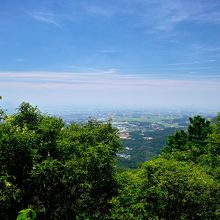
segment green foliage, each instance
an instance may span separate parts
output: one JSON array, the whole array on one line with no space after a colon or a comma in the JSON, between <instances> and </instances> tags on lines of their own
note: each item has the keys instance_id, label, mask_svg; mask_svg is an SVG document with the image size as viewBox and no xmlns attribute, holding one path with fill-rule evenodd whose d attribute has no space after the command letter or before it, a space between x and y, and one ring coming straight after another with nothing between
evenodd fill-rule
<instances>
[{"instance_id":1,"label":"green foliage","mask_svg":"<svg viewBox=\"0 0 220 220\"><path fill-rule=\"evenodd\" d=\"M179 130L173 135L168 138L167 145L160 156L145 163L138 169L133 171L128 171L118 175L118 182L119 188L118 195L111 200L112 208L111 219L203 219L220 219L219 213L220 209L220 160L219 153L220 115L212 126L209 121L199 116L190 119L190 123L186 131Z\"/></svg>"},{"instance_id":2,"label":"green foliage","mask_svg":"<svg viewBox=\"0 0 220 220\"><path fill-rule=\"evenodd\" d=\"M113 128L110 121L103 123L92 120L85 124L75 124L65 125L62 119L42 114L38 109L27 103L22 103L14 115L1 117L0 130L0 219L10 220L15 219L19 211L18 219L36 219L36 214L38 219L54 220L59 219L127 219L131 220L158 219L220 219L220 115L217 116L215 123L211 124L210 121L198 116L191 118L187 131L178 131L168 138L167 145L161 155L145 163L136 170L127 170L119 172L116 168L116 153L122 148L117 129ZM36 212L31 209L23 209L31 206Z\"/></svg>"},{"instance_id":3,"label":"green foliage","mask_svg":"<svg viewBox=\"0 0 220 220\"><path fill-rule=\"evenodd\" d=\"M149 217L157 216L161 219L196 219L201 218L206 219L215 218L216 204L218 200L217 192L220 193L219 183L206 173L203 169L198 166L196 166L192 163L178 161L169 159L169 160L162 158L158 158L154 160L146 163L142 167L143 171L142 178L145 179L143 186L143 192L145 196L146 207Z\"/></svg>"},{"instance_id":4,"label":"green foliage","mask_svg":"<svg viewBox=\"0 0 220 220\"><path fill-rule=\"evenodd\" d=\"M6 116L6 115L4 111L5 110L0 109L0 123L2 119L3 120L4 120Z\"/></svg>"},{"instance_id":5,"label":"green foliage","mask_svg":"<svg viewBox=\"0 0 220 220\"><path fill-rule=\"evenodd\" d=\"M209 175L201 168L191 163L178 161L171 159L164 159L162 156L151 161L144 163L138 171L128 172L119 180L121 183L121 188L118 196L112 199L112 206L113 204L112 215L112 219L192 219L218 219L217 211L219 207L219 201L220 185L213 177Z\"/></svg>"},{"instance_id":6,"label":"green foliage","mask_svg":"<svg viewBox=\"0 0 220 220\"><path fill-rule=\"evenodd\" d=\"M42 114L36 107L32 107L29 103L22 103L18 109L17 113L11 116L6 116L3 123L0 124L0 173L1 184L0 193L0 219L14 219L18 211L29 205L35 209L38 214L38 218L51 219L65 219L88 218L97 219L108 214L110 209L109 202L116 192L115 168L116 162L116 153L121 147L120 140L116 129L112 128L111 122L102 123L92 120L85 124L72 124L66 127L62 119ZM26 212L21 212L22 216Z\"/></svg>"},{"instance_id":7,"label":"green foliage","mask_svg":"<svg viewBox=\"0 0 220 220\"><path fill-rule=\"evenodd\" d=\"M57 141L58 141L60 137L59 136L61 131L64 126L64 122L60 119L54 117L44 116L38 124L38 125L35 130L35 132L38 138L38 145L37 149L39 158L41 161L48 158L49 157L56 159L60 156L61 153L57 145Z\"/></svg>"},{"instance_id":8,"label":"green foliage","mask_svg":"<svg viewBox=\"0 0 220 220\"><path fill-rule=\"evenodd\" d=\"M192 118L189 118L190 123L187 130L185 131L181 130L177 130L175 134L168 137L167 144L165 148L163 149L163 153L167 154L168 155L169 153L173 156L180 160L184 160L188 159L188 161L193 161L197 163L199 160L200 156L201 156L208 153L209 149L208 148L208 138L209 136L212 132L212 127L210 123L210 120L205 120L207 119L200 117L202 116L196 116Z\"/></svg>"},{"instance_id":9,"label":"green foliage","mask_svg":"<svg viewBox=\"0 0 220 220\"><path fill-rule=\"evenodd\" d=\"M111 213L111 218L109 219L131 219L129 220L143 219L147 214L145 209L144 206L142 195L142 180L140 177L140 171L127 171L119 174L118 177L118 196L113 197L111 201L112 208Z\"/></svg>"},{"instance_id":10,"label":"green foliage","mask_svg":"<svg viewBox=\"0 0 220 220\"><path fill-rule=\"evenodd\" d=\"M218 116L216 118L216 123L212 125L214 126L211 128L213 128L212 132L209 136L208 142L209 144L209 150L213 156L216 155L216 156L220 156L220 114L218 114Z\"/></svg>"},{"instance_id":11,"label":"green foliage","mask_svg":"<svg viewBox=\"0 0 220 220\"><path fill-rule=\"evenodd\" d=\"M35 220L37 216L36 215L35 211L29 208L30 209L25 209L20 211L18 217L17 216L16 220Z\"/></svg>"},{"instance_id":12,"label":"green foliage","mask_svg":"<svg viewBox=\"0 0 220 220\"><path fill-rule=\"evenodd\" d=\"M3 109L0 108L0 123L2 119L3 120L4 119L6 115ZM2 96L0 96L0 101L2 98Z\"/></svg>"},{"instance_id":13,"label":"green foliage","mask_svg":"<svg viewBox=\"0 0 220 220\"><path fill-rule=\"evenodd\" d=\"M23 102L19 107L17 110L18 110L17 114L15 116L14 120L14 124L20 127L26 127L30 129L34 129L38 124L42 118L43 116L40 112L37 107L34 107L29 104L30 103Z\"/></svg>"},{"instance_id":14,"label":"green foliage","mask_svg":"<svg viewBox=\"0 0 220 220\"><path fill-rule=\"evenodd\" d=\"M2 174L1 172L0 181L0 218L3 219L14 219L15 215L16 217L17 212L14 212L14 208L18 206L18 202L19 204L21 201L21 191L16 185L12 183L14 180L14 178L10 176Z\"/></svg>"},{"instance_id":15,"label":"green foliage","mask_svg":"<svg viewBox=\"0 0 220 220\"><path fill-rule=\"evenodd\" d=\"M192 118L189 118L190 123L188 127L188 141L193 145L199 146L202 152L204 152L202 148L203 146L204 148L207 144L207 138L210 133L211 133L210 120L205 120L207 119L200 117L202 116L196 116Z\"/></svg>"},{"instance_id":16,"label":"green foliage","mask_svg":"<svg viewBox=\"0 0 220 220\"><path fill-rule=\"evenodd\" d=\"M174 150L174 149L179 150L186 150L190 147L188 145L187 147L188 141L188 136L186 132L182 130L177 130L175 134L175 135L170 136L167 141L167 147L163 150L166 152L168 152Z\"/></svg>"}]
</instances>

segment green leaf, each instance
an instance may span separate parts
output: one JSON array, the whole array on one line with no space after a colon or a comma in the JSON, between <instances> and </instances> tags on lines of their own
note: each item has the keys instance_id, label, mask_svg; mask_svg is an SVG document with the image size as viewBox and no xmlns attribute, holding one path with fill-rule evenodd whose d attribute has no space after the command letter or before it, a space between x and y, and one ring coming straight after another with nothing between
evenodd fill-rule
<instances>
[{"instance_id":1,"label":"green leaf","mask_svg":"<svg viewBox=\"0 0 220 220\"><path fill-rule=\"evenodd\" d=\"M35 211L29 208L30 209L25 209L20 211L18 217L17 216L16 220L35 220L37 216L36 215Z\"/></svg>"}]
</instances>

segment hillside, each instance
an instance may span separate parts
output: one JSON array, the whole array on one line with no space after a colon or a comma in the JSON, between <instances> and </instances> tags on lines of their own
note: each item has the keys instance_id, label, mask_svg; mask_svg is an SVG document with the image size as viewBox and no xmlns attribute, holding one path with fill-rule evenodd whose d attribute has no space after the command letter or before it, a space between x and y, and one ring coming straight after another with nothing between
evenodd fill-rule
<instances>
[{"instance_id":1,"label":"hillside","mask_svg":"<svg viewBox=\"0 0 220 220\"><path fill-rule=\"evenodd\" d=\"M122 170L117 168L117 155L122 151L122 144L119 136L119 132L109 121L105 122L90 120L86 123L71 123L67 125L60 118L41 113L39 109L27 103L22 103L15 114L8 115L1 111L0 136L0 219L15 219L21 209L21 219L27 219L28 215L33 219L84 219L174 219L220 219L220 114L213 122L200 116L191 117L187 127L183 130L177 130L173 135L169 136L165 147L159 156L145 162L136 169L130 170ZM145 133L150 141L150 135Z\"/></svg>"}]
</instances>

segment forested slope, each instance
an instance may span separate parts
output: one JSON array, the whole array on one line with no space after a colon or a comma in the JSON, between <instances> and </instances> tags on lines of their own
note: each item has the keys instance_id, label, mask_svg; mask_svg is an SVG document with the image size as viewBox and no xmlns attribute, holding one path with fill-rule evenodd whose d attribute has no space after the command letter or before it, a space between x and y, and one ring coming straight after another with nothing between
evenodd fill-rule
<instances>
[{"instance_id":1,"label":"forested slope","mask_svg":"<svg viewBox=\"0 0 220 220\"><path fill-rule=\"evenodd\" d=\"M20 210L30 208L26 213L34 210L38 219L143 219L220 219L220 114L213 123L199 116L190 119L190 123L186 131L178 131L168 139L167 143L160 155L151 160L144 163L138 168L134 170L121 170L116 166L117 162L116 153L122 148L117 129L113 128L110 121L103 123L92 120L85 124L76 124L64 125L62 119L43 114L36 108L27 103L22 103L14 115L7 115L1 110L0 137L0 219L15 219Z\"/></svg>"}]
</instances>

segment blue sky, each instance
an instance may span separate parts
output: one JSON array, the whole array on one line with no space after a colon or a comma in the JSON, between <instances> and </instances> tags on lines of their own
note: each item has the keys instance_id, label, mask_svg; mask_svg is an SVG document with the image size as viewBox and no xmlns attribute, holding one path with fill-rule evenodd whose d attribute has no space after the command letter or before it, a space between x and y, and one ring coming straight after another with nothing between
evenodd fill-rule
<instances>
[{"instance_id":1,"label":"blue sky","mask_svg":"<svg viewBox=\"0 0 220 220\"><path fill-rule=\"evenodd\" d=\"M78 1L68 0L7 0L0 3L0 93L4 98L4 102L18 103L25 100L37 105L42 106L105 107L134 108L154 107L177 108L210 108L219 109L220 75L220 0L214 0L123 0L82 0Z\"/></svg>"}]
</instances>

